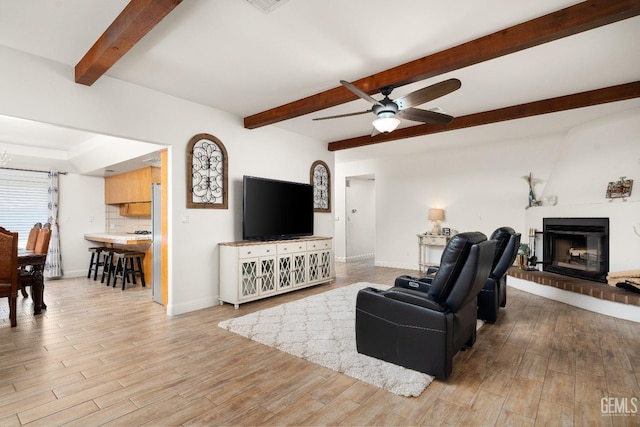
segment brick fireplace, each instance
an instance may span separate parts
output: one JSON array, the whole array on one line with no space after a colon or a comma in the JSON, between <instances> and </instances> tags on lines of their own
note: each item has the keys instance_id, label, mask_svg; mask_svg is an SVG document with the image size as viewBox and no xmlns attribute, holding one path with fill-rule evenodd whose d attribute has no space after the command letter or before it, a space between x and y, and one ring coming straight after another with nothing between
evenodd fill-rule
<instances>
[{"instance_id":1,"label":"brick fireplace","mask_svg":"<svg viewBox=\"0 0 640 427\"><path fill-rule=\"evenodd\" d=\"M513 267L509 269L507 283L512 287L589 310L616 317L638 322L640 318L640 294L630 292L620 288L606 284L606 276L609 271L610 254L609 239L609 217L582 218L568 217L559 218L542 216L543 230L542 261L542 270L524 270Z\"/></svg>"}]
</instances>

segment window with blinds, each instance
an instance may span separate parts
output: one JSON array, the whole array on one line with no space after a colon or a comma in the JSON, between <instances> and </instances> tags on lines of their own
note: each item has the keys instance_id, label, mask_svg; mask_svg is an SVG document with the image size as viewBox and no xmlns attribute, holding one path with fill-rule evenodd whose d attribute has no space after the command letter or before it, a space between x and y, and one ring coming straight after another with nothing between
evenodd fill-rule
<instances>
[{"instance_id":1,"label":"window with blinds","mask_svg":"<svg viewBox=\"0 0 640 427\"><path fill-rule=\"evenodd\" d=\"M19 247L25 247L29 232L35 223L39 222L43 224L48 220L48 177L46 173L4 169L0 169L0 226L13 232L19 232Z\"/></svg>"}]
</instances>

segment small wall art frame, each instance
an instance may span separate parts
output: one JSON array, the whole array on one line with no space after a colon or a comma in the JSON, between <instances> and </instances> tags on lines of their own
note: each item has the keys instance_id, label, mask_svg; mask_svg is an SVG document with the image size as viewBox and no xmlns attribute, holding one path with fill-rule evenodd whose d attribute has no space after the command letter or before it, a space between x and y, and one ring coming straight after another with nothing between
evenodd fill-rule
<instances>
[{"instance_id":1,"label":"small wall art frame","mask_svg":"<svg viewBox=\"0 0 640 427\"><path fill-rule=\"evenodd\" d=\"M331 179L329 167L325 162L318 160L313 163L310 170L310 182L313 186L313 192L314 212L331 212Z\"/></svg>"},{"instance_id":2,"label":"small wall art frame","mask_svg":"<svg viewBox=\"0 0 640 427\"><path fill-rule=\"evenodd\" d=\"M615 181L609 182L607 187L606 194L606 198L610 199L621 198L626 198L631 196L631 192L633 183L633 180L627 179L626 180L626 176L622 176L619 181Z\"/></svg>"},{"instance_id":3,"label":"small wall art frame","mask_svg":"<svg viewBox=\"0 0 640 427\"><path fill-rule=\"evenodd\" d=\"M220 140L213 135L202 133L196 135L188 141L186 156L187 190L187 199L186 204L187 208L228 209L228 161L226 149Z\"/></svg>"}]
</instances>

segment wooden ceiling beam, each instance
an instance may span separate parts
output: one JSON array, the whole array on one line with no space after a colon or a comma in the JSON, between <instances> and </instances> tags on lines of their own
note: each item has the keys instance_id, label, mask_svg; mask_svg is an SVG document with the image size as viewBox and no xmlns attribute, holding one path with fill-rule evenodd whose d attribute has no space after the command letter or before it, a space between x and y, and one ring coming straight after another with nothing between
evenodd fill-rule
<instances>
[{"instance_id":1,"label":"wooden ceiling beam","mask_svg":"<svg viewBox=\"0 0 640 427\"><path fill-rule=\"evenodd\" d=\"M451 48L404 64L353 82L358 87L369 94L377 93L378 88L389 85L398 87L529 48L632 17L640 15L640 0L588 0L577 4ZM340 86L305 98L249 116L244 118L244 127L252 129L290 119L352 101L359 98L345 88Z\"/></svg>"},{"instance_id":2,"label":"wooden ceiling beam","mask_svg":"<svg viewBox=\"0 0 640 427\"><path fill-rule=\"evenodd\" d=\"M75 67L75 82L90 86L124 55L178 5L183 1L181 0L131 0L129 3L78 63Z\"/></svg>"},{"instance_id":3,"label":"wooden ceiling beam","mask_svg":"<svg viewBox=\"0 0 640 427\"><path fill-rule=\"evenodd\" d=\"M432 124L425 124L399 129L387 134L379 134L373 137L367 135L328 143L328 151L335 151L371 145L390 141L467 128L550 113L636 98L640 97L640 81L624 84L538 101L483 112L464 116L458 117L448 124L444 125Z\"/></svg>"}]
</instances>

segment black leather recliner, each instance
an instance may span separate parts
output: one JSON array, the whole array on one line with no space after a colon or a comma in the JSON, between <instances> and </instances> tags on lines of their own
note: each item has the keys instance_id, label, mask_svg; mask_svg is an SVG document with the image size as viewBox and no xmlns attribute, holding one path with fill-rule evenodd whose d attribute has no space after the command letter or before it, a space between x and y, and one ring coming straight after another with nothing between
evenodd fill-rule
<instances>
[{"instance_id":1,"label":"black leather recliner","mask_svg":"<svg viewBox=\"0 0 640 427\"><path fill-rule=\"evenodd\" d=\"M511 227L500 227L493 232L490 239L496 241L496 249L494 257L492 269L486 282L478 297L478 318L494 324L497 319L499 308L506 306L506 274L508 269L513 265L519 246L521 238L521 234L515 232Z\"/></svg>"},{"instance_id":2,"label":"black leather recliner","mask_svg":"<svg viewBox=\"0 0 640 427\"><path fill-rule=\"evenodd\" d=\"M397 286L385 291L368 288L359 291L356 304L356 342L358 352L443 379L447 378L452 371L452 359L463 346L471 347L475 341L476 332L477 296L487 279L492 265L495 243L479 232L460 233L450 239L442 254L440 267L432 280L425 278L421 279L422 290L417 290L412 286Z\"/></svg>"}]
</instances>

